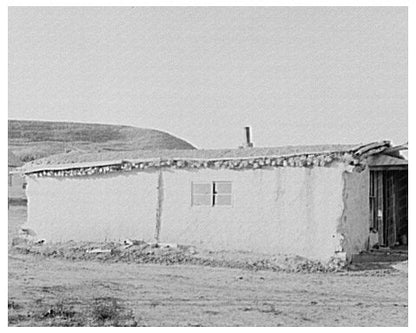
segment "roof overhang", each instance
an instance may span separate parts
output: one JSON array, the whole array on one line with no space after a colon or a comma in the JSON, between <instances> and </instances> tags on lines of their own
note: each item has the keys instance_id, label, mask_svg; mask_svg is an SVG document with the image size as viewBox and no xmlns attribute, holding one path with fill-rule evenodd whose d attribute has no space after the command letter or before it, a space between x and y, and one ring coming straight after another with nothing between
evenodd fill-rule
<instances>
[{"instance_id":1,"label":"roof overhang","mask_svg":"<svg viewBox=\"0 0 416 333\"><path fill-rule=\"evenodd\" d=\"M405 159L395 157L388 155L383 154L379 154L377 155L369 156L367 159L367 165L369 166L370 170L392 170L390 171L397 170L407 170L408 168L408 161Z\"/></svg>"}]
</instances>

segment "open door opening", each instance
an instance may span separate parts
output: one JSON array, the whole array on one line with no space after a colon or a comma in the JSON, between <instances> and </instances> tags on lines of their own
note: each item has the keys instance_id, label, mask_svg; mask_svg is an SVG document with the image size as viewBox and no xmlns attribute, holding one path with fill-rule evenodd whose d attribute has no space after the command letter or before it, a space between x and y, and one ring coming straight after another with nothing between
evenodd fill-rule
<instances>
[{"instance_id":1,"label":"open door opening","mask_svg":"<svg viewBox=\"0 0 416 333\"><path fill-rule=\"evenodd\" d=\"M369 195L370 201L370 229L378 233L378 242L380 246L384 246L393 247L397 245L407 245L408 239L408 173L406 169L396 170L370 170L370 191Z\"/></svg>"}]
</instances>

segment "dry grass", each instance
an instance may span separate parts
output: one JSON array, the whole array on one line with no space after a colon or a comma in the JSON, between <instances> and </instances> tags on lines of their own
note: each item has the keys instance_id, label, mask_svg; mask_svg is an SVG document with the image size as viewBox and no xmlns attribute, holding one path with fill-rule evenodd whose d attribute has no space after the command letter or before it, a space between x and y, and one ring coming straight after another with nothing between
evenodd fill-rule
<instances>
[{"instance_id":1,"label":"dry grass","mask_svg":"<svg viewBox=\"0 0 416 333\"><path fill-rule=\"evenodd\" d=\"M37 326L95 326L102 327L106 326L123 327L135 327L140 325L138 320L134 315L132 310L129 310L116 299L112 297L95 298L89 305L84 305L80 306L79 302L73 300L69 298L61 299L56 301L48 302L43 298L37 298L35 301L36 307L29 311L24 312L24 306L17 304L14 300L8 302L9 316L9 326L28 326L32 327Z\"/></svg>"},{"instance_id":2,"label":"dry grass","mask_svg":"<svg viewBox=\"0 0 416 333\"><path fill-rule=\"evenodd\" d=\"M97 324L97 326L127 326L134 327L139 325L135 318L132 310L129 310L122 306L118 300L112 297L104 297L100 298L95 298L92 308L92 315L93 323Z\"/></svg>"},{"instance_id":3,"label":"dry grass","mask_svg":"<svg viewBox=\"0 0 416 333\"><path fill-rule=\"evenodd\" d=\"M71 151L84 151L88 152L107 151L140 150L143 149L194 149L192 145L181 139L162 131L125 126L62 122L29 121L21 120L9 120L8 127L9 148L20 158L26 162L39 158L55 154Z\"/></svg>"}]
</instances>

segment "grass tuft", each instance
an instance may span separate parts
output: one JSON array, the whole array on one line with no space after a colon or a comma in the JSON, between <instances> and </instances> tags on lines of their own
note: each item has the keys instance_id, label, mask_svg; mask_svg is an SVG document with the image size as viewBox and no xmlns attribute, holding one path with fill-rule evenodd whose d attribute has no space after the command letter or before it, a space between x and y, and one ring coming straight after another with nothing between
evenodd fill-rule
<instances>
[{"instance_id":1,"label":"grass tuft","mask_svg":"<svg viewBox=\"0 0 416 333\"><path fill-rule=\"evenodd\" d=\"M125 326L134 327L138 326L138 324L134 317L132 310L126 310L115 298L111 297L107 297L105 298L99 298L95 299L92 309L92 318L94 322L94 327L95 325L102 326L114 326L118 327Z\"/></svg>"}]
</instances>

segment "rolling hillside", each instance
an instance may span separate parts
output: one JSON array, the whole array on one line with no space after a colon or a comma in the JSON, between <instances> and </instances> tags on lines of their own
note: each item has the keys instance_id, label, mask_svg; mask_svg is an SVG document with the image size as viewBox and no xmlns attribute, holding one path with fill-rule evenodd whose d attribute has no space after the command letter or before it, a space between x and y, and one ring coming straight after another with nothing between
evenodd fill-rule
<instances>
[{"instance_id":1,"label":"rolling hillside","mask_svg":"<svg viewBox=\"0 0 416 333\"><path fill-rule=\"evenodd\" d=\"M92 152L109 151L116 151L164 149L196 149L191 144L168 133L156 130L124 126L82 123L16 120L8 120L8 142L9 148L21 159L26 162L35 159L63 152L78 151Z\"/></svg>"}]
</instances>

